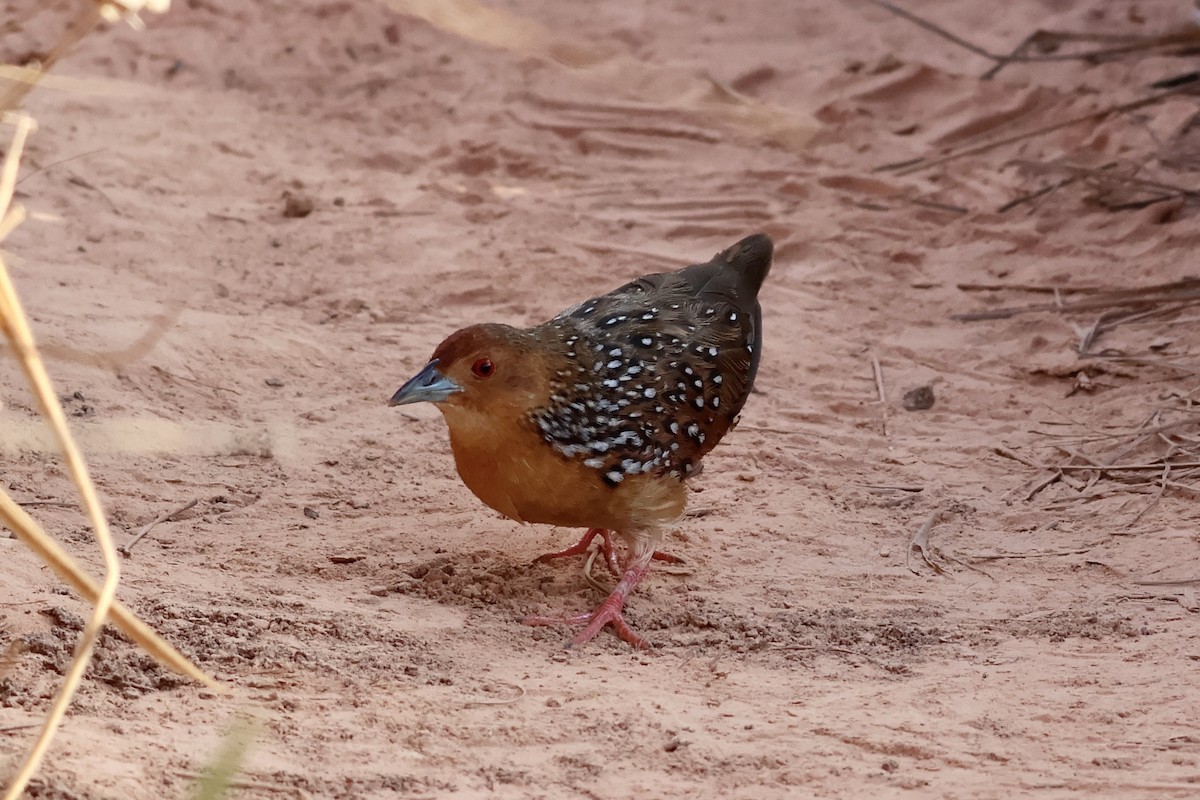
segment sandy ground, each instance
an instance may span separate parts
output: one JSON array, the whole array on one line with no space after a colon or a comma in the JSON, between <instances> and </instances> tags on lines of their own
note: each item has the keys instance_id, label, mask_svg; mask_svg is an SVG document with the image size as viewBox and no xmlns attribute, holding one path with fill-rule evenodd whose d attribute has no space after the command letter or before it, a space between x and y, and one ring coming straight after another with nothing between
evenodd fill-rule
<instances>
[{"instance_id":1,"label":"sandy ground","mask_svg":"<svg viewBox=\"0 0 1200 800\"><path fill-rule=\"evenodd\" d=\"M17 198L45 218L25 224L5 247L121 542L164 511L199 500L133 550L119 596L235 692L222 698L161 672L123 638L108 635L30 797L181 798L242 713L262 718L238 796L590 798L1193 797L1200 793L1197 599L1200 553L1192 478L1074 473L1035 492L1070 449L1110 463L1162 457L1161 427L1193 437L1198 319L1185 308L1103 332L1085 359L1075 349L1104 308L1058 314L1054 295L1031 290L1147 286L1195 274L1196 207L1181 196L1142 207L1147 187L1012 163L1062 160L1177 186L1197 186L1200 155L1196 95L1183 94L900 175L875 168L1028 131L1151 94L1149 83L1194 69L1194 58L1142 53L1105 63L1018 63L981 82L989 62L866 3L496 3L531 29L492 19L479 29L502 47L476 42L375 3L182 1L141 35L121 27L89 39L55 74L106 79L87 94L41 89L26 104L38 120ZM600 599L575 562L532 566L534 556L573 541L578 531L514 525L486 509L457 482L441 418L433 408L388 409L383 404L450 330L478 320L531 324L632 275L690 264L759 229L777 238L777 262L762 296L767 340L758 392L695 484L690 515L667 539L686 566L656 570L632 599L630 620L657 645L639 654L610 635L568 652L565 631L521 626L521 614L586 609ZM0 681L0 775L29 745L86 610L15 539L0 539L0 640L20 640L25 655ZM1187 2L921 0L906 5L997 53L1038 29L1153 34L1188 22ZM11 359L0 359L0 482L97 573L95 547ZM66 17L53 9L0 38L4 61L28 59ZM964 323L950 315L1034 303L1050 310ZM931 385L933 408L906 411L904 393ZM930 516L930 568L909 545ZM823 128L808 148L797 147L807 116ZM1060 182L1047 194L1000 213L1007 202ZM288 194L313 212L285 217Z\"/></svg>"}]
</instances>

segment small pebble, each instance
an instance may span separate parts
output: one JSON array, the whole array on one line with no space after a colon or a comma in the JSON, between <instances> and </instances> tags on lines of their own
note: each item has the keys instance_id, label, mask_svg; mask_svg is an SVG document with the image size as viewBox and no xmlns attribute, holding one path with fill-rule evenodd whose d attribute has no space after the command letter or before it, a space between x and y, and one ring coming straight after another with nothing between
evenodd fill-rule
<instances>
[{"instance_id":1,"label":"small pebble","mask_svg":"<svg viewBox=\"0 0 1200 800\"><path fill-rule=\"evenodd\" d=\"M303 218L308 216L313 212L315 205L313 199L309 196L305 194L298 194L288 191L283 194L284 206L282 213L285 218Z\"/></svg>"},{"instance_id":2,"label":"small pebble","mask_svg":"<svg viewBox=\"0 0 1200 800\"><path fill-rule=\"evenodd\" d=\"M924 385L910 390L904 394L902 401L903 408L909 411L926 410L933 407L935 400L932 385Z\"/></svg>"}]
</instances>

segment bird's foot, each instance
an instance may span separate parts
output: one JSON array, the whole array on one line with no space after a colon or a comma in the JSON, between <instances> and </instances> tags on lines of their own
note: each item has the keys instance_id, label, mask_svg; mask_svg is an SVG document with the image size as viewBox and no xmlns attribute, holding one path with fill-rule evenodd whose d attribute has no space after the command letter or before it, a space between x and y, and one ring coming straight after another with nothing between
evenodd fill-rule
<instances>
[{"instance_id":1,"label":"bird's foot","mask_svg":"<svg viewBox=\"0 0 1200 800\"><path fill-rule=\"evenodd\" d=\"M604 558L605 563L613 575L621 575L620 562L613 543L611 530L599 528L589 528L576 544L563 550L546 553L536 558L534 563L543 563L560 558L584 554L588 551L592 542L597 536L601 537L600 551ZM683 559L672 554L654 550L651 559L673 564L680 564L685 563Z\"/></svg>"},{"instance_id":2,"label":"bird's foot","mask_svg":"<svg viewBox=\"0 0 1200 800\"><path fill-rule=\"evenodd\" d=\"M573 637L568 647L578 646L591 640L607 625L611 624L615 632L620 638L638 649L649 649L649 641L634 631L624 619L622 612L626 598L648 571L650 558L644 557L631 564L614 590L593 612L565 617L531 616L522 620L525 624L537 626L552 625L584 625L583 629Z\"/></svg>"},{"instance_id":3,"label":"bird's foot","mask_svg":"<svg viewBox=\"0 0 1200 800\"><path fill-rule=\"evenodd\" d=\"M583 629L573 637L567 646L568 648L584 644L594 638L606 625L611 624L619 638L625 641L637 649L649 649L649 641L634 631L624 619L622 612L624 602L613 593L593 612L570 616L559 617L545 616L530 616L523 619L524 624L535 626L566 625L584 625Z\"/></svg>"},{"instance_id":4,"label":"bird's foot","mask_svg":"<svg viewBox=\"0 0 1200 800\"><path fill-rule=\"evenodd\" d=\"M593 540L599 535L602 540L600 550L609 569L615 576L620 574L619 564L613 543L611 530L599 528L590 528L576 544L563 550L543 554L535 559L535 563L542 563L561 558L583 554L587 552Z\"/></svg>"}]
</instances>

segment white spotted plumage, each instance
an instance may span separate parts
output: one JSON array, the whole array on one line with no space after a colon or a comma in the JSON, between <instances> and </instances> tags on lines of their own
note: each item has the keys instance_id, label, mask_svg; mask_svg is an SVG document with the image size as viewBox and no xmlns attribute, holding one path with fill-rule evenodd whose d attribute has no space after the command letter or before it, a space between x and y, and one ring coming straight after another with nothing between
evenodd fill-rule
<instances>
[{"instance_id":1,"label":"white spotted plumage","mask_svg":"<svg viewBox=\"0 0 1200 800\"><path fill-rule=\"evenodd\" d=\"M683 479L695 472L700 460L731 427L750 390L757 361L753 350L760 337L761 321L755 297L738 297L739 267L727 267L738 255L730 250L708 263L675 272L647 276L573 307L531 332L566 360L553 374L546 404L531 412L530 418L540 434L564 459L581 463L611 487L619 486L627 476L650 473ZM754 295L769 263L769 251L752 290Z\"/></svg>"}]
</instances>

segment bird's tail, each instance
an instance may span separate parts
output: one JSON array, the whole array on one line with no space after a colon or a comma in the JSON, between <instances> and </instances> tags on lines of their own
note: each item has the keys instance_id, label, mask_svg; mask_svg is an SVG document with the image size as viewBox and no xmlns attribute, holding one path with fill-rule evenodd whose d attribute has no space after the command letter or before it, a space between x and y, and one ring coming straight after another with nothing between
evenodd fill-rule
<instances>
[{"instance_id":1,"label":"bird's tail","mask_svg":"<svg viewBox=\"0 0 1200 800\"><path fill-rule=\"evenodd\" d=\"M773 242L767 234L759 233L744 238L717 256L717 260L727 263L741 276L741 289L749 297L756 297L770 270L773 252Z\"/></svg>"}]
</instances>

